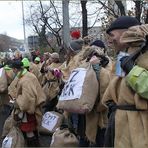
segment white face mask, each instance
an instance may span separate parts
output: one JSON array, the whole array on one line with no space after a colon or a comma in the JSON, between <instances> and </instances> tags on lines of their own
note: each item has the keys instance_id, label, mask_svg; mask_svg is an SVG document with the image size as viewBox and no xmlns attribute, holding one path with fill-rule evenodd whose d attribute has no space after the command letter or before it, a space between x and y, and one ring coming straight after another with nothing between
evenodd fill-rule
<instances>
[{"instance_id":1,"label":"white face mask","mask_svg":"<svg viewBox=\"0 0 148 148\"><path fill-rule=\"evenodd\" d=\"M125 72L123 71L121 67L121 63L120 59L125 56L128 56L129 54L125 52L121 52L121 50L117 56L116 67L116 72L115 72L117 76L122 77L126 76L125 75Z\"/></svg>"}]
</instances>

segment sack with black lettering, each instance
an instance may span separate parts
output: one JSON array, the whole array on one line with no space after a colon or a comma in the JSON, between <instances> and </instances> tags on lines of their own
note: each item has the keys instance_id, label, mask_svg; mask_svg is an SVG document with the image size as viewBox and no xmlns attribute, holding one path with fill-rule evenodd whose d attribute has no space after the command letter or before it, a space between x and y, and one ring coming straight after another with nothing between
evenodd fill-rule
<instances>
[{"instance_id":1,"label":"sack with black lettering","mask_svg":"<svg viewBox=\"0 0 148 148\"><path fill-rule=\"evenodd\" d=\"M5 70L4 68L0 68L0 93L2 93L6 91L7 89L7 79L6 75Z\"/></svg>"},{"instance_id":2,"label":"sack with black lettering","mask_svg":"<svg viewBox=\"0 0 148 148\"><path fill-rule=\"evenodd\" d=\"M2 148L9 148L24 147L25 145L25 141L22 133L18 127L13 126L13 128L11 128L10 132L8 134L4 139L2 143Z\"/></svg>"},{"instance_id":3,"label":"sack with black lettering","mask_svg":"<svg viewBox=\"0 0 148 148\"><path fill-rule=\"evenodd\" d=\"M78 68L73 70L70 76L70 77L64 87L58 101L57 108L65 110L69 112L77 113L82 114L90 112L92 110L95 103L96 99L98 95L98 81L96 77L96 74L91 65L89 65L89 68Z\"/></svg>"},{"instance_id":4,"label":"sack with black lettering","mask_svg":"<svg viewBox=\"0 0 148 148\"><path fill-rule=\"evenodd\" d=\"M41 126L39 129L39 132L43 134L52 134L54 133L56 129L60 127L63 121L64 117L62 114L54 111L50 111L52 112L47 112L43 115L42 119Z\"/></svg>"}]
</instances>

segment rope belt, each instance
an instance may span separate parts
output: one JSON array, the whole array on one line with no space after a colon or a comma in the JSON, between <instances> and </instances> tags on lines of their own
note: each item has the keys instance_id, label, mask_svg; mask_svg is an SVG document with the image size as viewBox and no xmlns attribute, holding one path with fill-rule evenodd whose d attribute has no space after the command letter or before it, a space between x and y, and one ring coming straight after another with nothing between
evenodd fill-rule
<instances>
[{"instance_id":1,"label":"rope belt","mask_svg":"<svg viewBox=\"0 0 148 148\"><path fill-rule=\"evenodd\" d=\"M108 106L110 111L113 112L117 110L117 109L121 110L130 111L146 111L148 110L141 109L137 109L135 105L117 105L113 102L108 102L107 105Z\"/></svg>"},{"instance_id":2,"label":"rope belt","mask_svg":"<svg viewBox=\"0 0 148 148\"><path fill-rule=\"evenodd\" d=\"M110 101L106 103L108 104L107 105L109 109L109 113L108 115L109 119L108 121L108 125L106 129L105 135L105 139L104 146L107 147L114 147L115 130L115 117L116 111L117 109L127 111L146 111L148 110L141 109L137 109L135 105L116 105L114 102Z\"/></svg>"}]
</instances>

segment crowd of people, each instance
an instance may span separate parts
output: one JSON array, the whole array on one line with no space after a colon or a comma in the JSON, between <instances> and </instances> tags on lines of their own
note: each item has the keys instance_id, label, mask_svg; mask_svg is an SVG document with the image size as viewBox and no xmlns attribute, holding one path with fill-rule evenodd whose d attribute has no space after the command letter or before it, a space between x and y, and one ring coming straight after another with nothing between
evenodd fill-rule
<instances>
[{"instance_id":1,"label":"crowd of people","mask_svg":"<svg viewBox=\"0 0 148 148\"><path fill-rule=\"evenodd\" d=\"M67 128L76 137L78 147L114 147L119 148L123 147L136 148L148 148L148 64L147 60L148 56L148 24L141 24L136 18L127 16L121 16L111 23L109 27L106 31L108 37L107 46L101 39L93 39L88 36L81 38L80 36L80 32L71 33L72 40L70 42L68 47L65 61L61 63L59 53L55 52L51 53L48 52L44 53L42 58L34 54L31 59L28 57L24 57L18 52L15 53L14 59L5 61L0 70L0 115L1 119L0 126L0 132L1 140L4 140L14 126L18 128L24 137L26 147L40 147L40 137L43 115L47 112L53 111L62 114L63 118L62 122L59 128ZM79 108L79 104L75 104L75 105L71 110L65 109L58 104L67 93L68 85L71 85L69 93L73 94L78 93L73 89L75 85L79 86L78 90L82 89L81 95L88 94L83 90L90 90L89 95L95 98L90 98L94 103L91 109L86 111ZM76 69L84 71L89 69L91 71L85 73L84 80L90 77L87 84L83 82L82 77L79 83L84 83L82 87L76 82L74 86L74 77L77 73ZM107 47L114 49L116 55L115 59L107 54ZM74 98L70 100L73 104L77 100L81 100L81 96L78 98ZM60 147L66 146L66 140L58 145ZM69 100L65 97L64 104L67 107ZM68 146L72 147L77 146L72 141ZM85 98L83 95L84 100L82 104L84 106L86 105ZM88 82L95 81L94 85ZM8 123L9 127L11 122L11 127L6 128ZM76 112L74 108L76 105L77 107ZM52 139L52 143L57 141Z\"/></svg>"}]
</instances>

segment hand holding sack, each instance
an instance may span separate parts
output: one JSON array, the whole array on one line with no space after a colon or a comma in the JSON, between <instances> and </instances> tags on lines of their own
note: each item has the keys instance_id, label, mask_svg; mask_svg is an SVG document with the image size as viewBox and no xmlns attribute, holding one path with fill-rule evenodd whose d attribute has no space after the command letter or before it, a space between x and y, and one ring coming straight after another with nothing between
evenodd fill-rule
<instances>
[{"instance_id":1,"label":"hand holding sack","mask_svg":"<svg viewBox=\"0 0 148 148\"><path fill-rule=\"evenodd\" d=\"M87 68L78 68L73 70L67 82L66 82L58 101L57 108L65 110L69 112L71 112L83 114L87 113L91 111L95 103L98 93L98 83L95 72L94 71L91 65L88 65L90 66L86 69Z\"/></svg>"}]
</instances>

